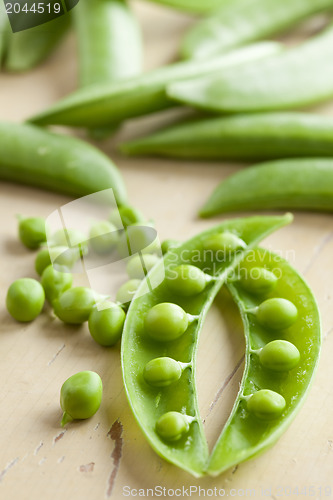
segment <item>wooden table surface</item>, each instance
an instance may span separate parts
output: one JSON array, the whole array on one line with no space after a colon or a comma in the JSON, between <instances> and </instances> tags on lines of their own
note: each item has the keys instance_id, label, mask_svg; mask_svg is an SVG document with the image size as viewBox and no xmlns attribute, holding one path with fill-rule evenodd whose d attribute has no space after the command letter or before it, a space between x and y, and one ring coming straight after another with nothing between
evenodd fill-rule
<instances>
[{"instance_id":1,"label":"wooden table surface","mask_svg":"<svg viewBox=\"0 0 333 500\"><path fill-rule=\"evenodd\" d=\"M157 487L156 496L172 497L174 493L201 499L205 488L206 495L266 497L271 498L323 498L333 494L333 431L332 420L333 398L333 291L333 233L332 214L296 213L294 223L268 238L263 245L281 253L306 277L317 298L322 317L324 341L319 368L308 398L295 420L275 446L262 455L215 478L196 479L164 461L153 452L145 440L130 411L122 384L118 348L101 348L91 339L86 325L73 329L52 318L48 309L32 323L19 325L9 317L5 307L6 290L12 281L23 276L37 277L34 271L34 253L24 249L17 239L16 214L46 216L72 199L68 197L7 183L0 183L0 399L0 498L20 500L45 499L97 500L111 497L119 500L129 494L153 497L151 489ZM174 112L165 116L133 121L112 139L100 145L115 161L124 175L131 202L155 221L161 240L168 237L185 239L212 225L215 221L201 221L196 218L197 209L220 180L239 169L239 165L199 162L146 159L128 159L117 154L114 145L121 140L141 134L174 117ZM201 336L198 358L198 384L200 408L210 448L219 434L236 396L243 369L244 338L237 312L227 295L222 293L209 314ZM75 54L75 38L71 33L46 64L24 75L0 75L0 98L1 120L19 121L40 110L75 89L77 65ZM167 63L174 59L183 32L193 21L187 16L151 5L134 4L145 33L146 69ZM92 419L68 425L64 431L60 426L59 390L66 377L85 368L97 371L103 379L104 391L102 407ZM333 105L321 107L320 112L333 114Z\"/></svg>"}]
</instances>

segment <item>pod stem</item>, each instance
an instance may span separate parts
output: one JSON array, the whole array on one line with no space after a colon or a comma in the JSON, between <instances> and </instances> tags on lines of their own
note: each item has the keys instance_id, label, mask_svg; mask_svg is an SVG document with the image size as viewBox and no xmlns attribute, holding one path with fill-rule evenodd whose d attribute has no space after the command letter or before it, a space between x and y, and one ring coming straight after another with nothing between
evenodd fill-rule
<instances>
[{"instance_id":1,"label":"pod stem","mask_svg":"<svg viewBox=\"0 0 333 500\"><path fill-rule=\"evenodd\" d=\"M200 316L201 315L192 315L188 313L187 315L189 322L190 323L195 322L193 321L199 320Z\"/></svg>"},{"instance_id":2,"label":"pod stem","mask_svg":"<svg viewBox=\"0 0 333 500\"><path fill-rule=\"evenodd\" d=\"M61 426L63 427L68 423L72 422L74 419L65 411L64 410L63 416L61 422Z\"/></svg>"},{"instance_id":3,"label":"pod stem","mask_svg":"<svg viewBox=\"0 0 333 500\"><path fill-rule=\"evenodd\" d=\"M182 370L184 370L189 367L192 367L192 362L185 363L178 361L179 364Z\"/></svg>"},{"instance_id":4,"label":"pod stem","mask_svg":"<svg viewBox=\"0 0 333 500\"><path fill-rule=\"evenodd\" d=\"M244 311L246 314L251 314L256 315L256 314L258 310L258 306L253 308L247 309Z\"/></svg>"}]
</instances>

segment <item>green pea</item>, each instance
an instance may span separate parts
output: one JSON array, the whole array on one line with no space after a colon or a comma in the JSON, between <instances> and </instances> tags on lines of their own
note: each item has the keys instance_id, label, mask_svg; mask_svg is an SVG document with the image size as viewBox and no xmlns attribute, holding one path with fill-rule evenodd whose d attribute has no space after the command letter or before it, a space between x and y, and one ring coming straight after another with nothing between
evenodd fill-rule
<instances>
[{"instance_id":1,"label":"green pea","mask_svg":"<svg viewBox=\"0 0 333 500\"><path fill-rule=\"evenodd\" d=\"M164 414L160 417L156 423L156 431L159 436L163 439L167 441L176 441L182 438L189 430L189 421L187 416L180 413L173 411L171 411Z\"/></svg>"},{"instance_id":2,"label":"green pea","mask_svg":"<svg viewBox=\"0 0 333 500\"><path fill-rule=\"evenodd\" d=\"M35 269L37 273L37 274L41 276L45 268L49 266L51 264L51 260L48 248L42 248L38 253L35 260Z\"/></svg>"},{"instance_id":3,"label":"green pea","mask_svg":"<svg viewBox=\"0 0 333 500\"><path fill-rule=\"evenodd\" d=\"M131 279L122 285L119 289L116 295L116 301L121 304L129 305L142 281L138 279Z\"/></svg>"},{"instance_id":4,"label":"green pea","mask_svg":"<svg viewBox=\"0 0 333 500\"><path fill-rule=\"evenodd\" d=\"M60 229L54 233L49 242L49 246L59 246L72 248L75 247L79 250L81 256L86 255L88 251L87 238L82 232L76 229L68 228L70 229Z\"/></svg>"},{"instance_id":5,"label":"green pea","mask_svg":"<svg viewBox=\"0 0 333 500\"><path fill-rule=\"evenodd\" d=\"M286 402L283 396L276 392L267 389L263 389L256 392L249 398L247 402L247 406L248 410L252 413L258 418L262 420L272 420L278 418L282 413L286 405Z\"/></svg>"},{"instance_id":6,"label":"green pea","mask_svg":"<svg viewBox=\"0 0 333 500\"><path fill-rule=\"evenodd\" d=\"M143 279L160 259L157 255L151 254L144 254L140 255L137 255L130 259L126 267L127 275L132 279Z\"/></svg>"},{"instance_id":7,"label":"green pea","mask_svg":"<svg viewBox=\"0 0 333 500\"><path fill-rule=\"evenodd\" d=\"M187 330L189 322L187 313L178 305L171 303L160 303L150 309L145 318L145 329L149 336L155 340L161 342L171 341L180 337Z\"/></svg>"},{"instance_id":8,"label":"green pea","mask_svg":"<svg viewBox=\"0 0 333 500\"><path fill-rule=\"evenodd\" d=\"M23 278L15 281L11 284L7 292L6 303L7 309L10 315L16 320L22 322L29 322L35 319L41 312L43 308L45 300L45 294L42 285L36 280L29 278Z\"/></svg>"},{"instance_id":9,"label":"green pea","mask_svg":"<svg viewBox=\"0 0 333 500\"><path fill-rule=\"evenodd\" d=\"M286 329L297 321L298 311L295 305L288 300L281 298L272 298L261 303L254 311L258 321L263 327L273 330L279 330Z\"/></svg>"},{"instance_id":10,"label":"green pea","mask_svg":"<svg viewBox=\"0 0 333 500\"><path fill-rule=\"evenodd\" d=\"M240 277L240 281L242 288L251 293L255 295L264 295L270 292L274 289L277 284L278 278L274 274L274 273L262 267L254 267L250 269L244 269Z\"/></svg>"},{"instance_id":11,"label":"green pea","mask_svg":"<svg viewBox=\"0 0 333 500\"><path fill-rule=\"evenodd\" d=\"M96 302L96 294L92 289L84 287L74 287L70 288L60 295L58 299L54 300L53 305L55 315L61 320L66 323L73 324L80 324L88 320L90 314Z\"/></svg>"},{"instance_id":12,"label":"green pea","mask_svg":"<svg viewBox=\"0 0 333 500\"><path fill-rule=\"evenodd\" d=\"M162 357L153 359L147 363L144 369L143 374L144 380L150 385L154 387L164 387L169 385L179 380L182 374L182 364L175 360L169 357Z\"/></svg>"},{"instance_id":13,"label":"green pea","mask_svg":"<svg viewBox=\"0 0 333 500\"><path fill-rule=\"evenodd\" d=\"M31 249L35 249L39 247L43 243L46 241L46 230L45 219L38 217L32 218L19 218L19 224L18 229L19 233L19 237L21 241L27 248Z\"/></svg>"},{"instance_id":14,"label":"green pea","mask_svg":"<svg viewBox=\"0 0 333 500\"><path fill-rule=\"evenodd\" d=\"M177 248L181 244L179 241L172 239L165 239L161 244L161 250L163 255L164 255L170 250L173 248Z\"/></svg>"},{"instance_id":15,"label":"green pea","mask_svg":"<svg viewBox=\"0 0 333 500\"><path fill-rule=\"evenodd\" d=\"M167 273L166 280L168 286L175 294L183 296L188 297L201 293L206 287L207 283L211 278L198 268L194 266L190 265L181 265L172 269Z\"/></svg>"},{"instance_id":16,"label":"green pea","mask_svg":"<svg viewBox=\"0 0 333 500\"><path fill-rule=\"evenodd\" d=\"M112 211L109 217L110 222L115 225L119 229L123 227L125 228L136 223L144 223L145 219L142 213L137 209L128 205L123 205L118 209Z\"/></svg>"},{"instance_id":17,"label":"green pea","mask_svg":"<svg viewBox=\"0 0 333 500\"><path fill-rule=\"evenodd\" d=\"M61 423L62 427L75 419L85 419L89 418L95 414L99 408L101 403L103 390L101 378L97 373L90 371L83 371L73 375L67 379L61 387L60 396L60 404L63 411L63 415Z\"/></svg>"},{"instance_id":18,"label":"green pea","mask_svg":"<svg viewBox=\"0 0 333 500\"><path fill-rule=\"evenodd\" d=\"M41 283L44 289L46 299L51 303L72 286L73 278L71 273L67 272L60 272L55 269L51 264L43 272L41 278Z\"/></svg>"},{"instance_id":19,"label":"green pea","mask_svg":"<svg viewBox=\"0 0 333 500\"><path fill-rule=\"evenodd\" d=\"M117 229L111 222L107 221L99 221L91 227L90 234L90 244L92 248L96 253L100 254L104 254L112 252L116 246L118 239L118 234Z\"/></svg>"},{"instance_id":20,"label":"green pea","mask_svg":"<svg viewBox=\"0 0 333 500\"><path fill-rule=\"evenodd\" d=\"M121 233L118 241L117 248L119 255L124 258L135 254L139 252L146 253L156 253L160 251L160 244L152 223L147 222L143 223L136 223L129 226L127 230Z\"/></svg>"},{"instance_id":21,"label":"green pea","mask_svg":"<svg viewBox=\"0 0 333 500\"><path fill-rule=\"evenodd\" d=\"M282 340L275 340L265 345L259 352L259 359L261 363L264 367L278 372L283 371L287 371L292 369L298 365L300 358L300 354L296 346L288 341Z\"/></svg>"},{"instance_id":22,"label":"green pea","mask_svg":"<svg viewBox=\"0 0 333 500\"><path fill-rule=\"evenodd\" d=\"M126 315L121 307L113 303L107 302L99 303L99 308L94 308L90 314L88 321L89 330L92 337L97 343L103 346L113 346L120 339Z\"/></svg>"},{"instance_id":23,"label":"green pea","mask_svg":"<svg viewBox=\"0 0 333 500\"><path fill-rule=\"evenodd\" d=\"M241 249L245 249L247 245L244 241L231 232L225 231L225 232L213 235L205 239L203 243L204 250L209 250L217 253L220 252L231 255L235 253L236 251Z\"/></svg>"}]
</instances>

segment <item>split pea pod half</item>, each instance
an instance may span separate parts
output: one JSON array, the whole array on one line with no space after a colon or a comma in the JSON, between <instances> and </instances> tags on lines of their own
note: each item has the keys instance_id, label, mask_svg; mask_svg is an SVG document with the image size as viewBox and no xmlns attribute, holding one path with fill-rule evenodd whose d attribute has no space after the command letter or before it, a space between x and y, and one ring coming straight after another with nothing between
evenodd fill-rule
<instances>
[{"instance_id":1,"label":"split pea pod half","mask_svg":"<svg viewBox=\"0 0 333 500\"><path fill-rule=\"evenodd\" d=\"M145 74L112 84L97 84L79 90L56 104L51 108L30 119L30 121L40 125L59 124L80 127L97 128L120 122L127 119L155 112L175 106L175 102L166 96L166 86L170 83L187 79L194 79L198 77L223 70L232 66L240 65L269 56L282 50L282 45L275 42L266 42L243 48L216 58L203 61L190 61L177 63L166 67L151 71Z\"/></svg>"},{"instance_id":2,"label":"split pea pod half","mask_svg":"<svg viewBox=\"0 0 333 500\"><path fill-rule=\"evenodd\" d=\"M193 122L186 122L163 129L149 136L121 145L121 151L130 155L153 155L180 158L222 160L226 159L237 160L259 160L281 158L320 156L328 156L333 157L333 121L331 117L295 112L278 112L274 113L257 113L205 119L199 119Z\"/></svg>"},{"instance_id":3,"label":"split pea pod half","mask_svg":"<svg viewBox=\"0 0 333 500\"><path fill-rule=\"evenodd\" d=\"M333 96L333 67L331 63L333 56L333 25L330 25L324 32L300 45L252 64L248 64L213 75L204 76L200 78L169 84L167 90L168 97L178 102L201 109L217 112L227 112L232 113L243 112L270 111L292 109L307 106L327 100Z\"/></svg>"},{"instance_id":4,"label":"split pea pod half","mask_svg":"<svg viewBox=\"0 0 333 500\"><path fill-rule=\"evenodd\" d=\"M314 159L296 159L280 160L257 165L240 171L220 183L200 211L200 216L209 217L221 213L248 210L283 209L311 210L316 211L333 212L333 159Z\"/></svg>"},{"instance_id":5,"label":"split pea pod half","mask_svg":"<svg viewBox=\"0 0 333 500\"><path fill-rule=\"evenodd\" d=\"M78 197L86 195L109 188L113 189L116 200L120 205L126 203L126 192L124 183L119 171L109 158L97 149L83 141L72 137L52 133L31 125L25 125L0 122L0 180L15 182L29 185Z\"/></svg>"},{"instance_id":6,"label":"split pea pod half","mask_svg":"<svg viewBox=\"0 0 333 500\"><path fill-rule=\"evenodd\" d=\"M172 248L149 273L150 280L159 275L164 266L166 279L156 288L149 291L144 279L129 307L122 336L121 359L124 384L129 402L137 421L151 446L163 458L198 477L204 474L208 462L209 454L198 407L196 384L196 356L200 331L209 308L220 288L247 253L262 239L275 230L291 222L292 216L288 214L280 217L255 217L226 221L220 225L198 235L180 246Z\"/></svg>"},{"instance_id":7,"label":"split pea pod half","mask_svg":"<svg viewBox=\"0 0 333 500\"><path fill-rule=\"evenodd\" d=\"M181 50L183 57L188 58L210 57L215 54L230 50L236 47L262 39L278 33L310 16L320 12L327 11L333 7L331 0L253 0L225 0L211 15L196 24L186 35L183 41Z\"/></svg>"},{"instance_id":8,"label":"split pea pod half","mask_svg":"<svg viewBox=\"0 0 333 500\"><path fill-rule=\"evenodd\" d=\"M239 274L243 278L230 282L227 286L239 309L243 321L246 341L245 366L243 377L235 404L209 459L207 470L209 474L215 476L235 465L262 452L276 441L285 430L298 411L306 396L312 381L318 363L321 343L321 323L317 304L312 292L304 280L287 261L263 248L258 248L240 263L235 275ZM255 283L263 279L263 274L258 274L258 270L265 270L267 279L267 273L275 277L275 281L269 282L274 285L264 293L253 293L254 288L249 292L251 282ZM277 329L278 323L283 328Z\"/></svg>"}]
</instances>

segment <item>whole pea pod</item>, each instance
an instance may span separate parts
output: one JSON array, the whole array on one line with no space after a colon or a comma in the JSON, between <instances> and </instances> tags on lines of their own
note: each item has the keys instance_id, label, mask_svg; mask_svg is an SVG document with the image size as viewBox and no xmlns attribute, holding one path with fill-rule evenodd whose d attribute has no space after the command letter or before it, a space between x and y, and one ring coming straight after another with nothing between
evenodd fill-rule
<instances>
[{"instance_id":1,"label":"whole pea pod","mask_svg":"<svg viewBox=\"0 0 333 500\"><path fill-rule=\"evenodd\" d=\"M210 16L197 23L185 36L181 50L183 57L188 58L194 58L208 57L232 49L236 47L262 39L278 33L298 23L308 17L317 13L333 9L333 0L251 0L225 0Z\"/></svg>"},{"instance_id":2,"label":"whole pea pod","mask_svg":"<svg viewBox=\"0 0 333 500\"><path fill-rule=\"evenodd\" d=\"M79 82L81 87L92 85L96 83L106 83L138 75L142 70L142 40L139 26L137 21L126 1L120 0L81 0L73 11L74 23L77 35L79 58Z\"/></svg>"},{"instance_id":3,"label":"whole pea pod","mask_svg":"<svg viewBox=\"0 0 333 500\"><path fill-rule=\"evenodd\" d=\"M200 217L210 217L221 213L248 210L285 209L308 210L328 212L333 212L333 159L291 159L274 161L243 169L220 183L200 211Z\"/></svg>"},{"instance_id":4,"label":"whole pea pod","mask_svg":"<svg viewBox=\"0 0 333 500\"><path fill-rule=\"evenodd\" d=\"M239 112L270 111L298 108L324 101L333 96L333 67L331 63L333 56L333 25L330 25L324 32L300 45L252 64L247 64L225 72L200 78L169 84L167 91L168 96L178 102L209 111L235 113Z\"/></svg>"},{"instance_id":5,"label":"whole pea pod","mask_svg":"<svg viewBox=\"0 0 333 500\"><path fill-rule=\"evenodd\" d=\"M260 113L237 115L226 117L199 119L171 126L146 137L121 145L120 150L129 155L145 155L149 154L168 157L181 158L221 160L227 159L236 160L255 160L298 157L323 156L333 157L333 119L327 116L293 112L277 112L273 113Z\"/></svg>"},{"instance_id":6,"label":"whole pea pod","mask_svg":"<svg viewBox=\"0 0 333 500\"><path fill-rule=\"evenodd\" d=\"M70 23L70 15L68 13L60 17L51 21L48 25L47 29L42 25L15 33L8 33L4 67L5 70L11 72L22 72L33 68L45 60L55 48L68 30Z\"/></svg>"},{"instance_id":7,"label":"whole pea pod","mask_svg":"<svg viewBox=\"0 0 333 500\"><path fill-rule=\"evenodd\" d=\"M51 124L65 124L70 126L96 128L110 125L131 118L151 113L172 107L174 103L166 94L166 87L169 83L190 78L194 78L221 70L265 57L282 50L281 43L267 42L244 48L210 60L198 62L194 61L182 62L152 71L142 75L111 84L98 84L81 89L56 104L51 108L30 119L31 122L44 125Z\"/></svg>"},{"instance_id":8,"label":"whole pea pod","mask_svg":"<svg viewBox=\"0 0 333 500\"><path fill-rule=\"evenodd\" d=\"M198 235L166 253L163 259L152 268L148 276L150 282L165 272L165 278L157 288L151 289L147 280L143 280L128 310L122 337L121 358L124 384L129 402L135 417L150 444L160 456L198 477L204 474L207 466L209 454L198 407L196 387L196 358L199 336L207 312L217 293L239 263L259 241L275 230L291 222L293 216L288 215L275 217L254 217L227 221Z\"/></svg>"},{"instance_id":9,"label":"whole pea pod","mask_svg":"<svg viewBox=\"0 0 333 500\"><path fill-rule=\"evenodd\" d=\"M25 125L0 122L0 180L16 182L46 189L78 197L93 193L108 188L112 188L116 199L120 205L126 202L126 192L123 180L119 171L109 158L97 149L83 141L72 137L52 133L31 125Z\"/></svg>"},{"instance_id":10,"label":"whole pea pod","mask_svg":"<svg viewBox=\"0 0 333 500\"><path fill-rule=\"evenodd\" d=\"M209 459L207 470L209 474L215 476L243 461L262 452L279 438L296 415L305 399L313 379L319 359L321 343L321 321L316 301L308 285L298 273L286 260L264 248L257 248L240 263L233 280L227 286L239 309L243 321L246 341L245 368L239 392L229 418L225 425Z\"/></svg>"},{"instance_id":11,"label":"whole pea pod","mask_svg":"<svg viewBox=\"0 0 333 500\"><path fill-rule=\"evenodd\" d=\"M69 12L53 20L46 25L42 25L13 33L8 18L3 2L1 2L0 9L0 58L1 66L5 71L14 72L22 72L33 68L46 59L58 44L68 30L71 22ZM20 12L23 18L27 15L25 12Z\"/></svg>"}]
</instances>

